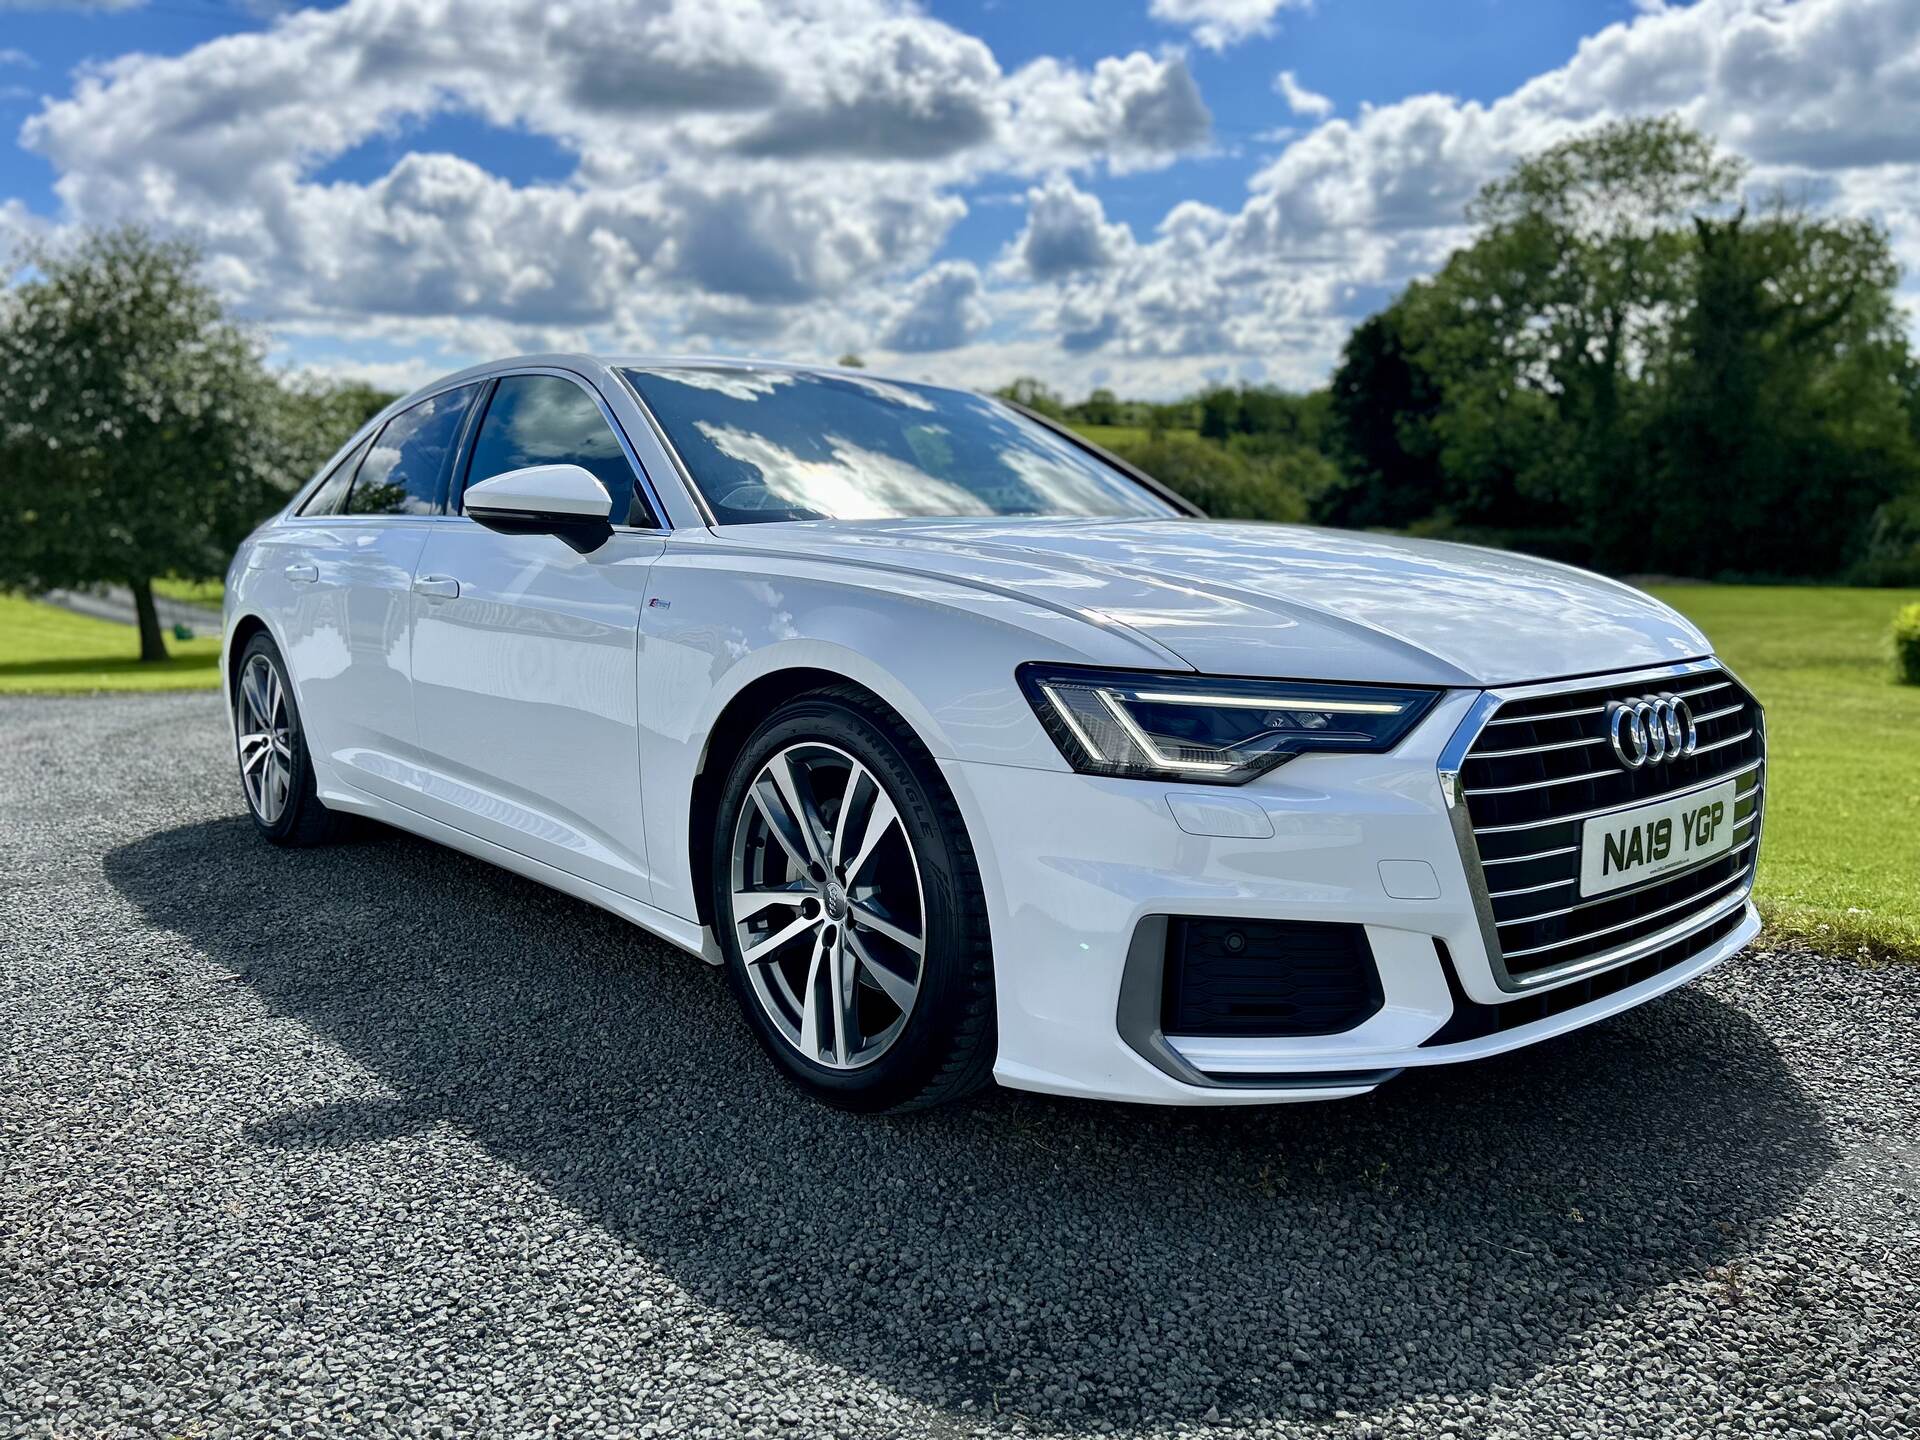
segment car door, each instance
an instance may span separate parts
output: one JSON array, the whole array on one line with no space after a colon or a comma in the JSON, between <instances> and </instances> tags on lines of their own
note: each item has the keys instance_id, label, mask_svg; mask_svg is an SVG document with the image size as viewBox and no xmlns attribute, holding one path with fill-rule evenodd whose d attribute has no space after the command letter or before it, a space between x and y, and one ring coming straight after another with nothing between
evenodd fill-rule
<instances>
[{"instance_id":1,"label":"car door","mask_svg":"<svg viewBox=\"0 0 1920 1440\"><path fill-rule=\"evenodd\" d=\"M643 823L637 716L637 629L653 562L664 549L664 536L637 460L606 405L584 381L564 371L539 370L503 375L487 397L448 507L456 517L433 529L417 565L413 599L413 693L423 761L431 776L419 801L425 813L484 839L637 899L650 900ZM585 553L555 534L494 531L459 512L463 488L509 470L549 463L580 464L601 479L615 503L612 535Z\"/></svg>"},{"instance_id":2,"label":"car door","mask_svg":"<svg viewBox=\"0 0 1920 1440\"><path fill-rule=\"evenodd\" d=\"M411 584L417 561L437 518L463 419L482 386L474 382L428 396L394 415L344 460L310 496L293 522L279 529L271 553L256 561L273 569L282 641L313 754L324 768L321 784L340 783L406 803L417 758L409 669L412 616Z\"/></svg>"}]
</instances>

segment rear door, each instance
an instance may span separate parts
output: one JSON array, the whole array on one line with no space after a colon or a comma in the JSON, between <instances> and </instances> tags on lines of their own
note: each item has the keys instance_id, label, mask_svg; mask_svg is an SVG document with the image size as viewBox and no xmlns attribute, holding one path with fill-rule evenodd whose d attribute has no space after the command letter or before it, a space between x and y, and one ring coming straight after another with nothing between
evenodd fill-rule
<instances>
[{"instance_id":1,"label":"rear door","mask_svg":"<svg viewBox=\"0 0 1920 1440\"><path fill-rule=\"evenodd\" d=\"M664 535L637 461L607 406L584 379L557 369L502 376L489 395L449 502L454 516L432 530L418 563L413 598L413 694L423 763L432 774L419 802L426 813L483 838L639 900L650 899L641 805L636 682L639 619L653 562L664 549ZM577 463L599 476L614 501L612 536L584 555L555 535L499 533L459 514L463 488L508 470L549 463Z\"/></svg>"},{"instance_id":2,"label":"rear door","mask_svg":"<svg viewBox=\"0 0 1920 1440\"><path fill-rule=\"evenodd\" d=\"M278 570L283 641L313 755L322 766L321 784L340 783L407 803L418 778L415 720L409 674L413 571L431 530L441 523L446 485L463 421L481 386L475 383L439 392L392 416L318 487L292 522L278 529L274 555L259 562Z\"/></svg>"}]
</instances>

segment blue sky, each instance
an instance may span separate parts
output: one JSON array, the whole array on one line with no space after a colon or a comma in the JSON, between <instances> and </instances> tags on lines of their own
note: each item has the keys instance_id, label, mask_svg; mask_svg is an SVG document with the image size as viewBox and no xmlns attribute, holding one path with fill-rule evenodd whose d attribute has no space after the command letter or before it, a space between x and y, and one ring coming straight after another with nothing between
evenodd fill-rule
<instances>
[{"instance_id":1,"label":"blue sky","mask_svg":"<svg viewBox=\"0 0 1920 1440\"><path fill-rule=\"evenodd\" d=\"M1837 211L1880 218L1911 274L1920 248L1920 0L1176 0L584 0L559 22L536 0L354 0L322 11L198 0L54 6L0 3L0 236L134 218L194 235L208 254L208 274L286 363L401 384L488 355L555 346L867 356L894 369L981 384L1034 373L1073 393L1098 383L1159 395L1225 376L1307 385L1323 377L1351 323L1459 244L1461 201L1519 155L1613 117L1675 110L1753 162L1756 185L1791 184Z\"/></svg>"}]
</instances>

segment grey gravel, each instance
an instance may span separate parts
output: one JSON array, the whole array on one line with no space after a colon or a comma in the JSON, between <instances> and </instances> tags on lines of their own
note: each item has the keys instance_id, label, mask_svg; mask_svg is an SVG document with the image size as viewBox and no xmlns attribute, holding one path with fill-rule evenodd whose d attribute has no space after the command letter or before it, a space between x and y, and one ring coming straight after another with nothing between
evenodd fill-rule
<instances>
[{"instance_id":1,"label":"grey gravel","mask_svg":"<svg viewBox=\"0 0 1920 1440\"><path fill-rule=\"evenodd\" d=\"M1399 1081L1364 1101L1255 1111L1171 1112L1053 1101L997 1091L956 1110L864 1121L816 1107L778 1084L737 1019L719 974L582 904L384 829L325 852L280 853L251 835L211 696L0 701L0 1433L11 1435L568 1435L1239 1434L1336 1436L1911 1435L1919 1431L1920 971L1782 951L1752 954L1684 992L1536 1051Z\"/></svg>"}]
</instances>

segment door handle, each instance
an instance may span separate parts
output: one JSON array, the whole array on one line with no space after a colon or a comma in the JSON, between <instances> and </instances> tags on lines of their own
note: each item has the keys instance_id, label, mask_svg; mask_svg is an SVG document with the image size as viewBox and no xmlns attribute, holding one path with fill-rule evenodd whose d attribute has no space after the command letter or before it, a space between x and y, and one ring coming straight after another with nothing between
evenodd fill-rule
<instances>
[{"instance_id":1,"label":"door handle","mask_svg":"<svg viewBox=\"0 0 1920 1440\"><path fill-rule=\"evenodd\" d=\"M317 565L309 563L295 563L285 567L284 573L287 580L298 583L317 583L319 573Z\"/></svg>"},{"instance_id":2,"label":"door handle","mask_svg":"<svg viewBox=\"0 0 1920 1440\"><path fill-rule=\"evenodd\" d=\"M412 588L414 593L432 597L445 598L456 598L460 592L459 582L455 578L435 575L417 576L413 581Z\"/></svg>"}]
</instances>

